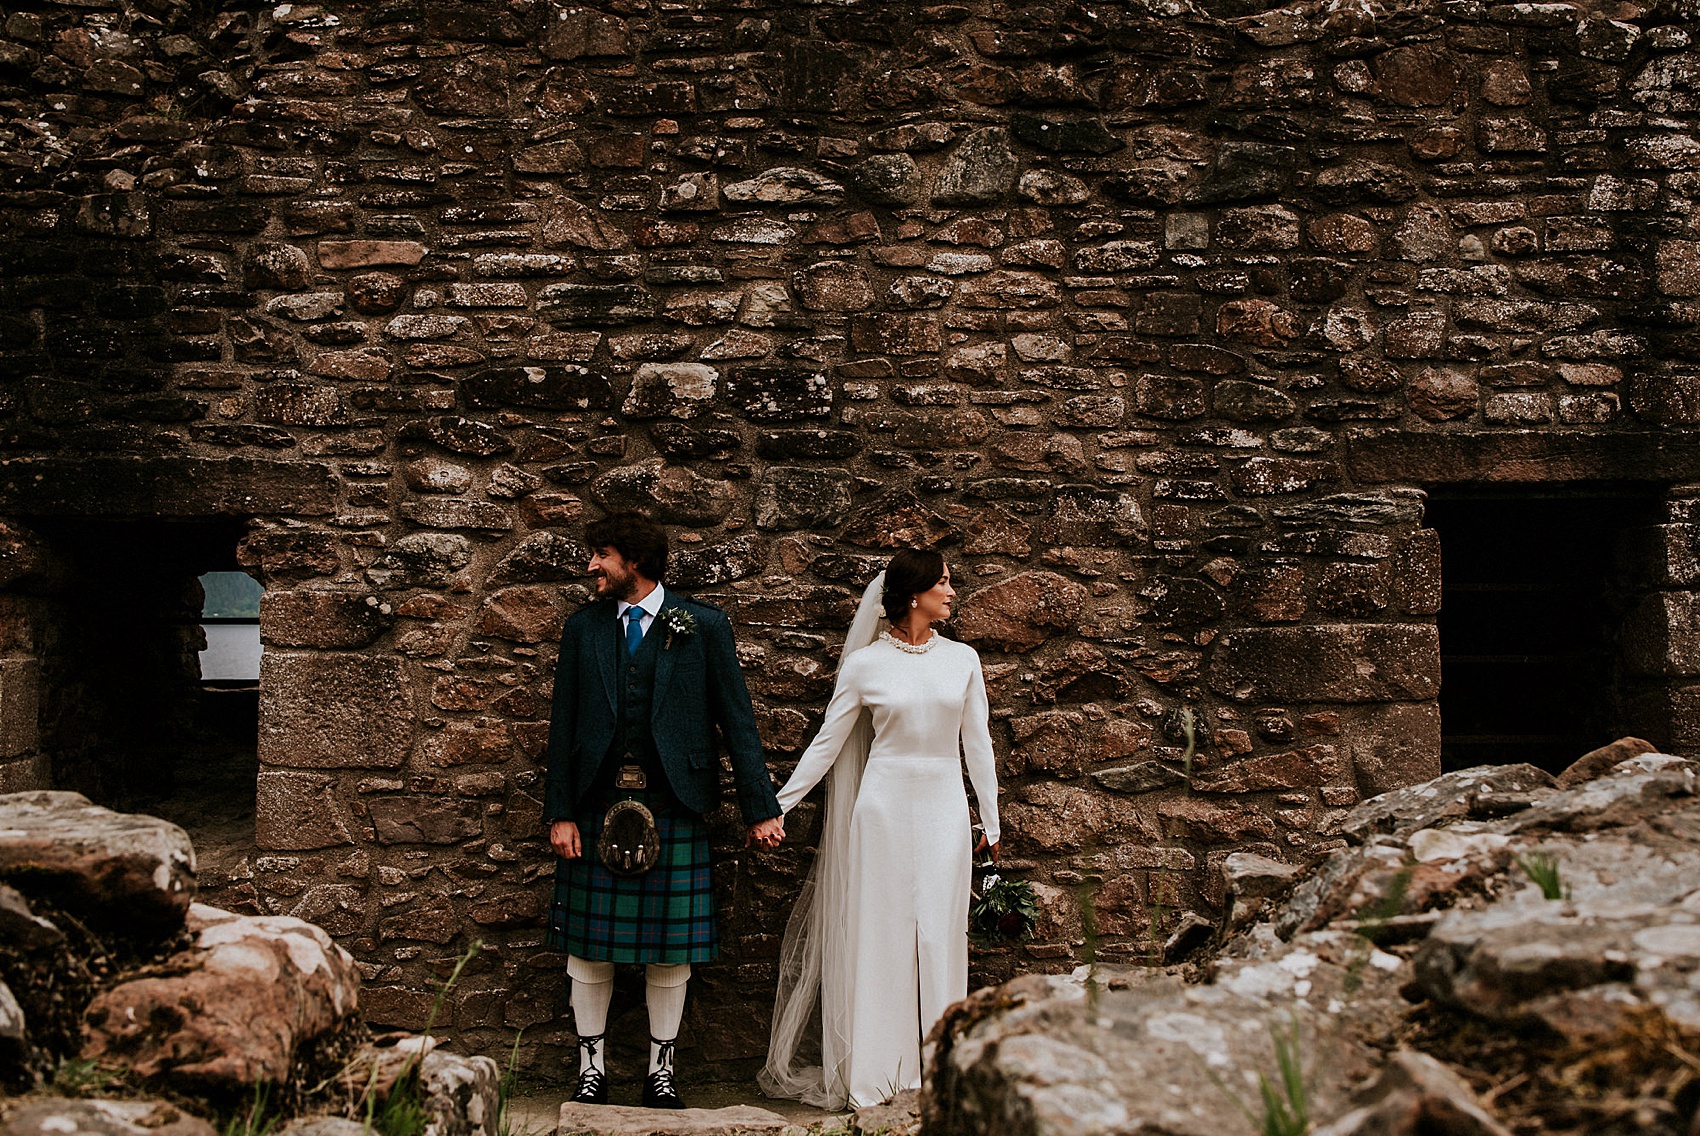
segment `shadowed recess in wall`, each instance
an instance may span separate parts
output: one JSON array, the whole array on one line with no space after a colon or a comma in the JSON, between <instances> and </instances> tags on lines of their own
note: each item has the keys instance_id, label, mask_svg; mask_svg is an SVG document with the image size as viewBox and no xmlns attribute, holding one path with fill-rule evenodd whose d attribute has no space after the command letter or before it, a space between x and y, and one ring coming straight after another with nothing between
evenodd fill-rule
<instances>
[{"instance_id":1,"label":"shadowed recess in wall","mask_svg":"<svg viewBox=\"0 0 1700 1136\"><path fill-rule=\"evenodd\" d=\"M42 748L52 762L56 785L85 792L97 803L118 808L142 808L187 827L200 843L218 843L209 826L240 832L241 843L252 842L258 702L258 681L203 681L204 593L199 577L210 572L236 572L236 546L246 530L241 523L78 519L34 522L54 553L37 602L40 615Z\"/></svg>"},{"instance_id":2,"label":"shadowed recess in wall","mask_svg":"<svg viewBox=\"0 0 1700 1136\"><path fill-rule=\"evenodd\" d=\"M1494 493L1453 490L1432 495L1425 519L1440 535L1442 551L1441 667L1442 760L1445 771L1478 765L1526 762L1557 773L1581 754L1635 730L1622 651L1622 627L1637 585L1626 547L1630 533L1652 522L1653 502L1645 489L1596 487L1567 490L1537 489Z\"/></svg>"}]
</instances>

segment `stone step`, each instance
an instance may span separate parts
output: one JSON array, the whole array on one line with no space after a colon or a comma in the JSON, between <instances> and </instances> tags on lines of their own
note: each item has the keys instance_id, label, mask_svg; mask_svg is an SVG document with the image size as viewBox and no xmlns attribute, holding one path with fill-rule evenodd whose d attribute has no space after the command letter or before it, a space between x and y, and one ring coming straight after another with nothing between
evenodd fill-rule
<instances>
[{"instance_id":1,"label":"stone step","mask_svg":"<svg viewBox=\"0 0 1700 1136\"><path fill-rule=\"evenodd\" d=\"M626 1106L577 1104L569 1101L561 1106L556 1136L762 1136L800 1136L806 1130L778 1114L755 1106L741 1105L710 1109L700 1108L669 1110Z\"/></svg>"}]
</instances>

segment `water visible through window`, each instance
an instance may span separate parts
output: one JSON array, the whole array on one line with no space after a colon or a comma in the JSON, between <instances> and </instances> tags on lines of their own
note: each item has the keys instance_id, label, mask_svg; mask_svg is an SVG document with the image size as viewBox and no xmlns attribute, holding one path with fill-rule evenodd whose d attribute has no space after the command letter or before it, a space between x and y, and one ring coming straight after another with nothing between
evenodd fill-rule
<instances>
[{"instance_id":1,"label":"water visible through window","mask_svg":"<svg viewBox=\"0 0 1700 1136\"><path fill-rule=\"evenodd\" d=\"M261 653L259 606L263 590L259 582L241 572L219 571L206 573L199 578L205 597L202 610L202 623L207 645L200 653L201 678L206 684L239 685L258 683Z\"/></svg>"}]
</instances>

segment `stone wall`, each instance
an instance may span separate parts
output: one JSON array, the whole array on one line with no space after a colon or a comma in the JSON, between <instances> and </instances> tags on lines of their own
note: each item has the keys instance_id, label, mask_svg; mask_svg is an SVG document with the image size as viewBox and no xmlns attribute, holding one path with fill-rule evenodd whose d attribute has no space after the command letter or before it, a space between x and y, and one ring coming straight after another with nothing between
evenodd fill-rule
<instances>
[{"instance_id":1,"label":"stone wall","mask_svg":"<svg viewBox=\"0 0 1700 1136\"><path fill-rule=\"evenodd\" d=\"M1141 959L1182 911L1214 912L1228 852L1306 858L1359 799L1439 772L1439 542L1423 524L1423 488L1444 484L1635 482L1667 505L1639 542L1642 604L1624 630L1636 733L1678 747L1700 736L1692 486L1700 477L1700 248L1695 26L1686 9L1597 4L1256 5L1166 0L1099 5L551 2L216 5L68 0L0 8L0 519L0 789L54 778L35 726L73 555L51 530L84 518L242 521L241 559L266 585L254 906L321 921L362 961L373 1020L422 1025L432 979L474 937L489 947L439 1022L497 1050L518 1026L544 1047L567 1041L556 962L539 949L549 867L538 829L553 636L583 598L581 522L607 509L641 505L674 526L677 584L729 610L777 776L811 735L856 592L892 547L942 548L965 596L954 633L982 650L992 694L1010 856L1047 899L1036 942L978 956L978 978L1071 965L1083 943L1077 884L1094 883L1100 955ZM729 812L717 817L728 951L695 987L694 1038L732 1069L761 1053L765 1023L718 1007L762 1002L803 851L749 857Z\"/></svg>"}]
</instances>

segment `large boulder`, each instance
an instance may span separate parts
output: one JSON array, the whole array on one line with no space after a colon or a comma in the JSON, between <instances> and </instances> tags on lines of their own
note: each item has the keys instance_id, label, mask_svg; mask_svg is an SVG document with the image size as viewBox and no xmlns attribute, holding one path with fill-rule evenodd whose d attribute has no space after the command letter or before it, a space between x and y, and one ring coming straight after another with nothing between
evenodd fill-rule
<instances>
[{"instance_id":1,"label":"large boulder","mask_svg":"<svg viewBox=\"0 0 1700 1136\"><path fill-rule=\"evenodd\" d=\"M923 1083L923 1123L930 1136L1035 1136L1058 1132L1161 1132L1171 1136L1214 1136L1243 1129L1246 1105L1261 1109L1259 1077L1280 1085L1283 1060L1296 1060L1308 1072L1306 1102L1314 1117L1343 1110L1352 1084L1374 1073L1379 1055L1350 1026L1396 1008L1398 1000L1387 977L1399 962L1344 933L1331 931L1257 960L1235 960L1210 984L1190 984L1154 971L1082 968L1069 976L1028 976L975 995L948 1014Z\"/></svg>"},{"instance_id":2,"label":"large boulder","mask_svg":"<svg viewBox=\"0 0 1700 1136\"><path fill-rule=\"evenodd\" d=\"M0 795L0 881L9 884L29 898L70 913L92 927L150 941L159 941L177 932L194 897L194 853L188 836L180 827L155 817L118 813L95 805L78 793L59 791L39 791Z\"/></svg>"},{"instance_id":3,"label":"large boulder","mask_svg":"<svg viewBox=\"0 0 1700 1136\"><path fill-rule=\"evenodd\" d=\"M0 1136L217 1136L217 1130L206 1120L183 1113L177 1106L156 1100L92 1100L49 1097L0 1102Z\"/></svg>"},{"instance_id":4,"label":"large boulder","mask_svg":"<svg viewBox=\"0 0 1700 1136\"><path fill-rule=\"evenodd\" d=\"M187 925L193 944L151 971L98 994L86 1010L87 1038L82 1057L126 1067L144 1079L163 1079L186 1086L241 1092L260 1084L285 1083L302 1045L337 1030L356 1010L358 978L353 959L316 925L286 916L245 917L198 904L190 909Z\"/></svg>"},{"instance_id":5,"label":"large boulder","mask_svg":"<svg viewBox=\"0 0 1700 1136\"><path fill-rule=\"evenodd\" d=\"M1685 1131L1694 1039L1700 1036L1700 818L1696 763L1626 740L1591 754L1559 781L1529 766L1469 769L1365 801L1331 826L1343 844L1318 863L1298 867L1246 852L1225 857L1222 878L1230 917L1217 930L1214 952L1181 968L1018 979L959 1002L935 1031L922 1099L927 1131L941 1135L1159 1131L1177 1136L1242 1130L1264 1110L1263 1083L1284 1100L1283 1069L1299 1070L1312 1133L1329 1136L1501 1136L1511 1130ZM1618 1128L1614 1101L1635 1099L1651 1127ZM1523 1088L1477 1098L1489 1084Z\"/></svg>"}]
</instances>

